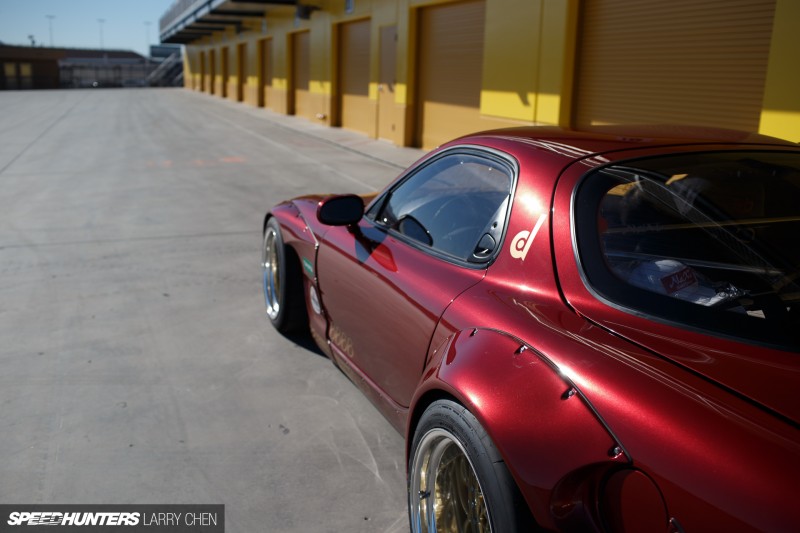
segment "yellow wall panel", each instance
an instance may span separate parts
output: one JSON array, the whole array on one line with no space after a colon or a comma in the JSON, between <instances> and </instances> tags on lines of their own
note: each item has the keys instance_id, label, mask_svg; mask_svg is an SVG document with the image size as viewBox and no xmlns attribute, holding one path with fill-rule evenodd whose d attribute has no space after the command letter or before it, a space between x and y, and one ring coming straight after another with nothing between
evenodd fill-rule
<instances>
[{"instance_id":1,"label":"yellow wall panel","mask_svg":"<svg viewBox=\"0 0 800 533\"><path fill-rule=\"evenodd\" d=\"M577 19L577 0L490 0L487 4L483 83L481 114L533 123L560 124L569 122L564 116L570 108L562 104L565 100L563 96L571 90L574 54L575 27Z\"/></svg>"},{"instance_id":2,"label":"yellow wall panel","mask_svg":"<svg viewBox=\"0 0 800 533\"><path fill-rule=\"evenodd\" d=\"M800 142L800 33L797 28L797 23L800 19L800 2L793 0L778 0L776 7L764 95L763 107L760 119L759 132L787 139L796 142Z\"/></svg>"},{"instance_id":3,"label":"yellow wall panel","mask_svg":"<svg viewBox=\"0 0 800 533\"><path fill-rule=\"evenodd\" d=\"M579 0L543 0L539 72L536 88L537 96L537 105L535 119L536 123L569 126L571 121L572 97L578 36L577 32L579 12Z\"/></svg>"},{"instance_id":4,"label":"yellow wall panel","mask_svg":"<svg viewBox=\"0 0 800 533\"><path fill-rule=\"evenodd\" d=\"M483 86L481 98L481 112L486 115L532 121L535 119L536 95L533 90L537 85L541 39L542 13L542 0L494 0L486 3L485 41L483 67Z\"/></svg>"}]
</instances>

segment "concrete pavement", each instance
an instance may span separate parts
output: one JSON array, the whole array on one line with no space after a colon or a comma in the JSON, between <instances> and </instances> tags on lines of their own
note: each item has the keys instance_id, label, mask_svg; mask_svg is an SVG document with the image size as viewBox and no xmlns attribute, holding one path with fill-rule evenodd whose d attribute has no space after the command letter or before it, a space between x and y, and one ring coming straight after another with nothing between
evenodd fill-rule
<instances>
[{"instance_id":1,"label":"concrete pavement","mask_svg":"<svg viewBox=\"0 0 800 533\"><path fill-rule=\"evenodd\" d=\"M226 504L226 532L407 532L403 439L326 358L272 331L264 314L259 267L263 212L280 200L311 192L364 192L380 188L423 153L184 90L136 89L0 92L0 434L0 503L209 503Z\"/></svg>"}]
</instances>

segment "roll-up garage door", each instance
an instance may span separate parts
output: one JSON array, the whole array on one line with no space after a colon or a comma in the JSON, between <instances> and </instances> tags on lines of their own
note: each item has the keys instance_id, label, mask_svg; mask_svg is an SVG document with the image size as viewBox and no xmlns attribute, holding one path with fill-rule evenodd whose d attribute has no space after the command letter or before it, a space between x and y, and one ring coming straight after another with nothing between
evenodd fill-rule
<instances>
[{"instance_id":1,"label":"roll-up garage door","mask_svg":"<svg viewBox=\"0 0 800 533\"><path fill-rule=\"evenodd\" d=\"M293 98L294 114L307 118L313 119L310 91L310 35L308 31L297 33L292 35L293 86Z\"/></svg>"},{"instance_id":2,"label":"roll-up garage door","mask_svg":"<svg viewBox=\"0 0 800 533\"><path fill-rule=\"evenodd\" d=\"M374 134L375 124L375 111L369 100L370 40L370 20L364 20L341 25L340 32L340 78L341 110L341 127L354 130L370 135Z\"/></svg>"},{"instance_id":3,"label":"roll-up garage door","mask_svg":"<svg viewBox=\"0 0 800 533\"><path fill-rule=\"evenodd\" d=\"M583 4L574 122L579 126L595 124L644 123L687 124L757 131L762 103L775 5L775 0L636 0L593 0Z\"/></svg>"},{"instance_id":4,"label":"roll-up garage door","mask_svg":"<svg viewBox=\"0 0 800 533\"><path fill-rule=\"evenodd\" d=\"M418 84L417 144L425 148L432 148L455 137L481 128L479 121L484 41L485 0L438 5L419 9Z\"/></svg>"}]
</instances>

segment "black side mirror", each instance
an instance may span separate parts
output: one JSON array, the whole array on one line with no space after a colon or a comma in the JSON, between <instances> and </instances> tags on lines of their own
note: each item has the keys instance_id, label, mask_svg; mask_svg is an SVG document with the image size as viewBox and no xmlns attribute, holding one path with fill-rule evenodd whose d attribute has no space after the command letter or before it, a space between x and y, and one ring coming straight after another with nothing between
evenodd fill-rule
<instances>
[{"instance_id":1,"label":"black side mirror","mask_svg":"<svg viewBox=\"0 0 800 533\"><path fill-rule=\"evenodd\" d=\"M328 197L320 202L317 208L317 219L324 224L334 226L348 226L356 224L360 221L364 214L365 206L362 198L356 195L348 194Z\"/></svg>"}]
</instances>

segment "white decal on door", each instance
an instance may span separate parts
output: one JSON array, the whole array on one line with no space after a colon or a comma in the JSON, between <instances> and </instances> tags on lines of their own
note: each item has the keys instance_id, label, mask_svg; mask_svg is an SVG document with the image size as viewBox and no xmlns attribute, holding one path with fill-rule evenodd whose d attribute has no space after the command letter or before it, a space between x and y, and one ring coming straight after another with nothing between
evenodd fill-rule
<instances>
[{"instance_id":1,"label":"white decal on door","mask_svg":"<svg viewBox=\"0 0 800 533\"><path fill-rule=\"evenodd\" d=\"M544 222L547 216L546 214L541 214L538 219L532 231L523 230L516 235L512 241L510 247L510 253L513 258L520 259L524 261L532 244L533 240Z\"/></svg>"}]
</instances>

